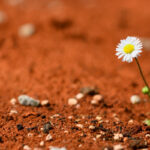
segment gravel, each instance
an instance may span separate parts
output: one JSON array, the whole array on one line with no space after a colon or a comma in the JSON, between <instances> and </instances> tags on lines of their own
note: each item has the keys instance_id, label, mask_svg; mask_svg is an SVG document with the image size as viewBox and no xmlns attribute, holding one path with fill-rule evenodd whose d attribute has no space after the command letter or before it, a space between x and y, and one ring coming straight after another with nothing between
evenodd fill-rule
<instances>
[{"instance_id":1,"label":"gravel","mask_svg":"<svg viewBox=\"0 0 150 150\"><path fill-rule=\"evenodd\" d=\"M36 107L40 105L40 101L38 100L36 100L26 95L20 95L18 98L18 100L21 105L28 106L35 106Z\"/></svg>"},{"instance_id":2,"label":"gravel","mask_svg":"<svg viewBox=\"0 0 150 150\"><path fill-rule=\"evenodd\" d=\"M53 129L53 127L49 121L48 123L44 124L43 129L44 134L45 133L49 133L49 130Z\"/></svg>"},{"instance_id":3,"label":"gravel","mask_svg":"<svg viewBox=\"0 0 150 150\"><path fill-rule=\"evenodd\" d=\"M46 141L51 141L53 139L51 135L52 134L48 134L46 137Z\"/></svg>"},{"instance_id":4,"label":"gravel","mask_svg":"<svg viewBox=\"0 0 150 150\"><path fill-rule=\"evenodd\" d=\"M80 89L80 92L85 95L95 95L99 93L97 88L93 87L84 87Z\"/></svg>"},{"instance_id":5,"label":"gravel","mask_svg":"<svg viewBox=\"0 0 150 150\"><path fill-rule=\"evenodd\" d=\"M49 106L49 100L44 100L42 101L41 102L41 106Z\"/></svg>"},{"instance_id":6,"label":"gravel","mask_svg":"<svg viewBox=\"0 0 150 150\"><path fill-rule=\"evenodd\" d=\"M22 124L18 124L17 127L18 131L25 129L24 128Z\"/></svg>"}]
</instances>

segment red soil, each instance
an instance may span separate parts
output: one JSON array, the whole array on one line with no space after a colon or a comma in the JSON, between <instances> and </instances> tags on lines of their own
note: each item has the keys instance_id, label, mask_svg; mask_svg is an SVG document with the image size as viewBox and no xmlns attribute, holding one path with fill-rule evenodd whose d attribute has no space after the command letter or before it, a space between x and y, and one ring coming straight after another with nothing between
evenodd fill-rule
<instances>
[{"instance_id":1,"label":"red soil","mask_svg":"<svg viewBox=\"0 0 150 150\"><path fill-rule=\"evenodd\" d=\"M6 13L7 17L6 23L0 25L0 136L2 139L0 143L0 149L14 150L18 149L22 149L25 144L32 148L39 147L46 150L49 146L67 147L67 150L87 149L100 150L109 145L109 148L114 145L119 144L123 145L125 149L134 149L144 147L150 147L150 140L144 135L150 133L150 129L142 123L146 118L150 118L150 102L143 100L147 98L140 92L143 86L143 82L140 76L135 62L130 64L121 62L115 55L115 49L120 39L130 35L142 37L150 37L150 0L127 0L125 1L117 0L112 1L104 0L26 0L15 6L10 5L7 0L0 0L0 10ZM90 105L91 96L87 96L83 99L79 101L80 108L72 107L68 106L68 98L74 97L79 92L81 87L96 86L104 97L104 101L97 107ZM48 99L50 103L49 107L26 107L17 103L16 106L12 106L9 99L16 98L23 93L40 100ZM28 38L18 37L18 28L25 23L31 23L35 25L36 29L36 33ZM144 71L146 77L150 80L150 51L144 51L139 59ZM39 143L45 140L46 134L39 129L49 120L55 126L48 132L53 136L53 140L45 143L45 147L40 147ZM139 104L133 105L130 101L130 95L137 94L141 96L143 101ZM127 140L116 142L113 139L113 133L122 133ZM100 124L94 120L97 115L102 116L104 122ZM78 117L80 119L79 123L83 125L83 129L75 128ZM11 116L8 113L13 109L17 109L18 113ZM95 125L98 129L90 132L89 125ZM22 124L25 129L17 131L17 124ZM96 135L104 131L105 135L95 140ZM135 120L132 125L127 124L130 119ZM51 116L58 113L61 115L52 119ZM38 128L28 131L27 128L36 127ZM33 133L33 137L28 137L28 133ZM114 114L118 117L120 121L116 121ZM68 116L73 116L72 120L68 120ZM63 133L66 129L69 133ZM146 140L147 146L144 145ZM134 142L136 143L133 147Z\"/></svg>"}]
</instances>

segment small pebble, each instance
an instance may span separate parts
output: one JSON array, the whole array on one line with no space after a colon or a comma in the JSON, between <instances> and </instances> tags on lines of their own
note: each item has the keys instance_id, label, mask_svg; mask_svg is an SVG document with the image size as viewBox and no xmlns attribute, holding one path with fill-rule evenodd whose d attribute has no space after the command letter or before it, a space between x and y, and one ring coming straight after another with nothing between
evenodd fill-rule
<instances>
[{"instance_id":1,"label":"small pebble","mask_svg":"<svg viewBox=\"0 0 150 150\"><path fill-rule=\"evenodd\" d=\"M49 122L45 124L44 123L43 130L44 133L49 133L49 130L53 129L53 127L51 123Z\"/></svg>"},{"instance_id":2,"label":"small pebble","mask_svg":"<svg viewBox=\"0 0 150 150\"><path fill-rule=\"evenodd\" d=\"M91 125L90 124L89 129L94 130L95 128L95 126Z\"/></svg>"},{"instance_id":3,"label":"small pebble","mask_svg":"<svg viewBox=\"0 0 150 150\"><path fill-rule=\"evenodd\" d=\"M69 118L70 120L74 117L72 116L68 116L68 120Z\"/></svg>"},{"instance_id":4,"label":"small pebble","mask_svg":"<svg viewBox=\"0 0 150 150\"><path fill-rule=\"evenodd\" d=\"M25 129L24 128L22 124L17 124L17 127L18 131Z\"/></svg>"},{"instance_id":5,"label":"small pebble","mask_svg":"<svg viewBox=\"0 0 150 150\"><path fill-rule=\"evenodd\" d=\"M23 149L26 150L31 150L31 149L28 145L24 145Z\"/></svg>"},{"instance_id":6,"label":"small pebble","mask_svg":"<svg viewBox=\"0 0 150 150\"><path fill-rule=\"evenodd\" d=\"M10 102L12 105L16 105L17 101L15 98L12 98L10 101Z\"/></svg>"},{"instance_id":7,"label":"small pebble","mask_svg":"<svg viewBox=\"0 0 150 150\"><path fill-rule=\"evenodd\" d=\"M18 110L10 110L10 114L9 112L10 115L19 113L16 111Z\"/></svg>"},{"instance_id":8,"label":"small pebble","mask_svg":"<svg viewBox=\"0 0 150 150\"><path fill-rule=\"evenodd\" d=\"M97 106L99 103L99 101L93 99L92 101L91 99L91 104Z\"/></svg>"},{"instance_id":9,"label":"small pebble","mask_svg":"<svg viewBox=\"0 0 150 150\"><path fill-rule=\"evenodd\" d=\"M98 140L101 136L101 134L97 134L96 137Z\"/></svg>"},{"instance_id":10,"label":"small pebble","mask_svg":"<svg viewBox=\"0 0 150 150\"><path fill-rule=\"evenodd\" d=\"M72 106L77 104L77 100L74 98L69 98L68 101L68 105Z\"/></svg>"},{"instance_id":11,"label":"small pebble","mask_svg":"<svg viewBox=\"0 0 150 150\"><path fill-rule=\"evenodd\" d=\"M24 37L29 37L35 33L35 26L33 24L27 23L29 24L25 24L21 26L18 32L19 36Z\"/></svg>"},{"instance_id":12,"label":"small pebble","mask_svg":"<svg viewBox=\"0 0 150 150\"><path fill-rule=\"evenodd\" d=\"M123 138L123 134L117 133L115 133L113 138L114 138L115 141L121 141Z\"/></svg>"},{"instance_id":13,"label":"small pebble","mask_svg":"<svg viewBox=\"0 0 150 150\"><path fill-rule=\"evenodd\" d=\"M45 145L44 141L41 141L40 144L40 146L44 146Z\"/></svg>"},{"instance_id":14,"label":"small pebble","mask_svg":"<svg viewBox=\"0 0 150 150\"><path fill-rule=\"evenodd\" d=\"M132 104L136 104L140 102L141 100L139 96L138 95L134 95L132 96L131 96L130 100Z\"/></svg>"},{"instance_id":15,"label":"small pebble","mask_svg":"<svg viewBox=\"0 0 150 150\"><path fill-rule=\"evenodd\" d=\"M33 133L28 133L27 135L28 137L32 137L33 135Z\"/></svg>"},{"instance_id":16,"label":"small pebble","mask_svg":"<svg viewBox=\"0 0 150 150\"><path fill-rule=\"evenodd\" d=\"M64 133L69 133L68 130L65 130Z\"/></svg>"},{"instance_id":17,"label":"small pebble","mask_svg":"<svg viewBox=\"0 0 150 150\"><path fill-rule=\"evenodd\" d=\"M101 119L102 121L102 117L100 116L96 116L96 120L100 121Z\"/></svg>"},{"instance_id":18,"label":"small pebble","mask_svg":"<svg viewBox=\"0 0 150 150\"><path fill-rule=\"evenodd\" d=\"M146 134L145 136L146 138L150 138L150 134Z\"/></svg>"},{"instance_id":19,"label":"small pebble","mask_svg":"<svg viewBox=\"0 0 150 150\"><path fill-rule=\"evenodd\" d=\"M79 100L83 98L84 96L84 94L83 93L79 93L74 97Z\"/></svg>"},{"instance_id":20,"label":"small pebble","mask_svg":"<svg viewBox=\"0 0 150 150\"><path fill-rule=\"evenodd\" d=\"M133 124L134 122L132 119L128 121L128 124Z\"/></svg>"},{"instance_id":21,"label":"small pebble","mask_svg":"<svg viewBox=\"0 0 150 150\"><path fill-rule=\"evenodd\" d=\"M48 134L46 137L46 141L51 141L53 139L51 135L52 134Z\"/></svg>"},{"instance_id":22,"label":"small pebble","mask_svg":"<svg viewBox=\"0 0 150 150\"><path fill-rule=\"evenodd\" d=\"M0 24L4 23L6 20L6 16L4 12L0 11Z\"/></svg>"},{"instance_id":23,"label":"small pebble","mask_svg":"<svg viewBox=\"0 0 150 150\"><path fill-rule=\"evenodd\" d=\"M81 128L83 128L83 125L81 124L76 124L76 127Z\"/></svg>"},{"instance_id":24,"label":"small pebble","mask_svg":"<svg viewBox=\"0 0 150 150\"><path fill-rule=\"evenodd\" d=\"M114 150L123 150L125 148L120 144L116 145L113 146Z\"/></svg>"},{"instance_id":25,"label":"small pebble","mask_svg":"<svg viewBox=\"0 0 150 150\"><path fill-rule=\"evenodd\" d=\"M48 100L44 100L42 101L41 102L41 106L48 106L49 105L49 101Z\"/></svg>"},{"instance_id":26,"label":"small pebble","mask_svg":"<svg viewBox=\"0 0 150 150\"><path fill-rule=\"evenodd\" d=\"M80 92L84 94L85 95L94 95L99 93L97 89L98 88L92 87L84 87L80 89Z\"/></svg>"},{"instance_id":27,"label":"small pebble","mask_svg":"<svg viewBox=\"0 0 150 150\"><path fill-rule=\"evenodd\" d=\"M36 107L40 105L40 101L38 100L36 100L26 95L20 95L18 98L18 100L21 105L28 106L35 106Z\"/></svg>"},{"instance_id":28,"label":"small pebble","mask_svg":"<svg viewBox=\"0 0 150 150\"><path fill-rule=\"evenodd\" d=\"M49 149L50 150L68 150L64 147L60 147L62 148L50 146Z\"/></svg>"},{"instance_id":29,"label":"small pebble","mask_svg":"<svg viewBox=\"0 0 150 150\"><path fill-rule=\"evenodd\" d=\"M98 101L102 101L103 100L103 96L99 94L97 94L93 96L93 99Z\"/></svg>"},{"instance_id":30,"label":"small pebble","mask_svg":"<svg viewBox=\"0 0 150 150\"><path fill-rule=\"evenodd\" d=\"M79 109L80 108L80 104L77 104L76 107L76 109Z\"/></svg>"}]
</instances>

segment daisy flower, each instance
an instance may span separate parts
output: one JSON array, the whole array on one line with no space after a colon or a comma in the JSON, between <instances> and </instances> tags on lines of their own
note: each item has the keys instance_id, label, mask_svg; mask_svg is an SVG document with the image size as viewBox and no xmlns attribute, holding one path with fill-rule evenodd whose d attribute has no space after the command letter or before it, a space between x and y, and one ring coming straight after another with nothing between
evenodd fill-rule
<instances>
[{"instance_id":1,"label":"daisy flower","mask_svg":"<svg viewBox=\"0 0 150 150\"><path fill-rule=\"evenodd\" d=\"M129 63L131 63L133 60L133 58L137 58L140 54L142 52L141 48L142 50L142 44L140 40L138 38L129 36L125 39L121 40L116 49L117 52L116 53L117 57L118 55L118 59L122 58L122 61L125 62L125 61Z\"/></svg>"},{"instance_id":2,"label":"daisy flower","mask_svg":"<svg viewBox=\"0 0 150 150\"><path fill-rule=\"evenodd\" d=\"M121 57L123 62L125 62L125 61L129 63L131 63L133 61L133 57L135 60L137 65L141 76L145 84L145 86L142 90L143 93L148 95L150 98L150 88L148 84L148 83L145 78L141 67L139 62L137 58L140 54L142 51L142 44L140 40L138 38L129 36L125 39L121 40L116 49L116 54L120 60Z\"/></svg>"}]
</instances>

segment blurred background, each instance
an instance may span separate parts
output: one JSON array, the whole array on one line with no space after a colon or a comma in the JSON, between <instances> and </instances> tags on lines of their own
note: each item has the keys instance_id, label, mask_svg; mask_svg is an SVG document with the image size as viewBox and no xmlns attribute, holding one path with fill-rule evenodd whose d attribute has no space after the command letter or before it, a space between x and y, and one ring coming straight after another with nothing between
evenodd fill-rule
<instances>
[{"instance_id":1,"label":"blurred background","mask_svg":"<svg viewBox=\"0 0 150 150\"><path fill-rule=\"evenodd\" d=\"M2 92L0 96L7 95L9 98L20 93L28 93L38 97L48 97L51 95L58 96L65 99L69 93L73 93L76 89L82 85L89 85L93 84L100 87L101 91L105 93L107 97L113 98L115 96L122 98L122 94L130 95L132 91L136 93L140 93L140 88L143 84L136 66L135 63L122 63L115 55L115 49L120 40L129 36L136 36L142 39L144 46L144 51L140 57L140 61L146 76L150 80L150 70L149 65L150 61L149 56L150 58L150 8L149 10L150 0L116 0L112 1L106 0L25 0L0 0L0 81L0 85ZM123 89L119 93L119 89Z\"/></svg>"}]
</instances>

